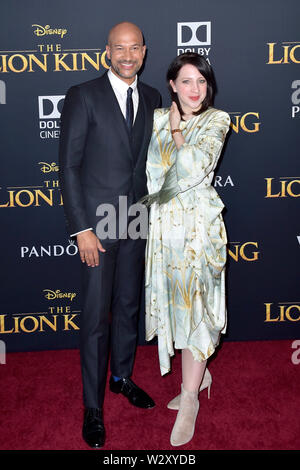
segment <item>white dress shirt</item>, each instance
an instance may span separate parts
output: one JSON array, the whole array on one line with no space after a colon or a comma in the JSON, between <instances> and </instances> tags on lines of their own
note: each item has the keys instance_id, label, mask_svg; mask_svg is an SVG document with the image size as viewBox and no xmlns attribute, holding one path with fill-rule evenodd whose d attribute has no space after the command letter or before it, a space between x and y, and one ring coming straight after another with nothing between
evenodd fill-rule
<instances>
[{"instance_id":1,"label":"white dress shirt","mask_svg":"<svg viewBox=\"0 0 300 470\"><path fill-rule=\"evenodd\" d=\"M124 118L126 118L126 108L127 92L129 85L125 82L116 76L110 69L107 74L114 92L117 99ZM137 75L134 81L130 86L133 90L132 96L134 111L134 121L136 116L139 102L139 98L137 84Z\"/></svg>"},{"instance_id":2,"label":"white dress shirt","mask_svg":"<svg viewBox=\"0 0 300 470\"><path fill-rule=\"evenodd\" d=\"M107 75L111 85L119 104L122 113L125 119L126 117L126 108L127 92L129 85L125 82L119 78L109 69ZM134 117L133 122L135 120L138 108L139 101L139 97L137 85L137 75L134 81L130 86L133 90L132 96L134 112ZM91 228L86 229L71 235L72 238L80 233L93 229Z\"/></svg>"}]
</instances>

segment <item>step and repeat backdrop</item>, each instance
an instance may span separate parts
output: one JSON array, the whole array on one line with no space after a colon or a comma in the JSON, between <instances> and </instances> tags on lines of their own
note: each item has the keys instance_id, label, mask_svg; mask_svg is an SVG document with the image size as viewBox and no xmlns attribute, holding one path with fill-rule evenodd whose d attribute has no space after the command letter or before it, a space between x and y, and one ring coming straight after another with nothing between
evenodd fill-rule
<instances>
[{"instance_id":1,"label":"step and repeat backdrop","mask_svg":"<svg viewBox=\"0 0 300 470\"><path fill-rule=\"evenodd\" d=\"M228 112L231 117L231 127L221 160L217 168L214 185L225 205L224 218L228 233L228 263L227 274L228 330L224 340L262 340L299 338L300 312L299 271L300 237L300 39L299 25L300 5L296 0L211 1L187 0L142 1L134 0L108 2L96 0L30 0L26 1L4 0L1 4L0 27L0 70L1 170L0 175L1 265L0 337L9 352L78 347L81 306L81 265L76 244L66 232L59 182L58 149L60 130L60 116L66 92L70 86L97 77L110 67L105 52L107 34L112 25L125 20L136 23L143 31L148 51L141 79L161 91L164 107L170 104L165 79L167 67L175 56L185 51L195 51L204 55L214 69L218 87L215 106ZM142 304L139 328L139 343L144 344L144 312Z\"/></svg>"}]
</instances>

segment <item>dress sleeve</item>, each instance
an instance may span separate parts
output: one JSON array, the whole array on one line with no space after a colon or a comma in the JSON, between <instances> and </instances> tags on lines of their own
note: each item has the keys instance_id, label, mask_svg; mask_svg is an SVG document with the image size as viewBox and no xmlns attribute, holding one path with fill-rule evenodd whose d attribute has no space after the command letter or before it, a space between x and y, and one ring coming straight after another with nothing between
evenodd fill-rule
<instances>
[{"instance_id":1,"label":"dress sleeve","mask_svg":"<svg viewBox=\"0 0 300 470\"><path fill-rule=\"evenodd\" d=\"M161 142L159 138L157 137L159 133L159 125L158 121L164 112L164 108L158 108L154 110L153 127L152 134L148 149L147 158L146 168L147 182L147 188L149 193L153 193L159 190L163 184L164 178L164 168L162 164L162 151Z\"/></svg>"},{"instance_id":2,"label":"dress sleeve","mask_svg":"<svg viewBox=\"0 0 300 470\"><path fill-rule=\"evenodd\" d=\"M177 176L177 181L181 193L201 183L208 174L215 169L219 157L225 140L226 135L229 129L230 121L229 115L223 111L216 111L208 124L204 133L200 133L194 144L184 143L177 152L176 166Z\"/></svg>"}]
</instances>

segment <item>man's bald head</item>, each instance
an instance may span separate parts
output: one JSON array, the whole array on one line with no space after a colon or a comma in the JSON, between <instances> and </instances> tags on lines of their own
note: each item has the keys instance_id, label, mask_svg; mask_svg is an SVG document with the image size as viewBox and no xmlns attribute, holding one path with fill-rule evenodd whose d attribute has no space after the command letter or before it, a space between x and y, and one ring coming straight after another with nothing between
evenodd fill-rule
<instances>
[{"instance_id":1,"label":"man's bald head","mask_svg":"<svg viewBox=\"0 0 300 470\"><path fill-rule=\"evenodd\" d=\"M118 37L129 34L129 33L134 34L138 37L139 37L139 41L143 46L144 42L143 35L141 29L136 25L130 22L121 22L112 27L108 35L108 45L111 46L115 41Z\"/></svg>"},{"instance_id":2,"label":"man's bald head","mask_svg":"<svg viewBox=\"0 0 300 470\"><path fill-rule=\"evenodd\" d=\"M140 29L136 24L128 22L129 21L124 21L121 23L119 23L112 27L108 34L107 42L109 46L110 45L121 35L122 36L129 33L136 34L137 38L138 36L141 43L142 44L144 44L144 40L142 31Z\"/></svg>"}]
</instances>

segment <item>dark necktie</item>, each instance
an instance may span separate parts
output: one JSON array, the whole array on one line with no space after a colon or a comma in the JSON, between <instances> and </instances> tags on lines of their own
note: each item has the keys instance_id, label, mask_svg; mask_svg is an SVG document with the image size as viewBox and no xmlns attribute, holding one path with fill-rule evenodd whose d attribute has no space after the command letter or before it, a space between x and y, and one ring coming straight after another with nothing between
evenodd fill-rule
<instances>
[{"instance_id":1,"label":"dark necktie","mask_svg":"<svg viewBox=\"0 0 300 470\"><path fill-rule=\"evenodd\" d=\"M130 86L127 91L126 111L126 121L129 131L131 132L133 124L133 113L134 115L133 107L132 94L133 90Z\"/></svg>"}]
</instances>

